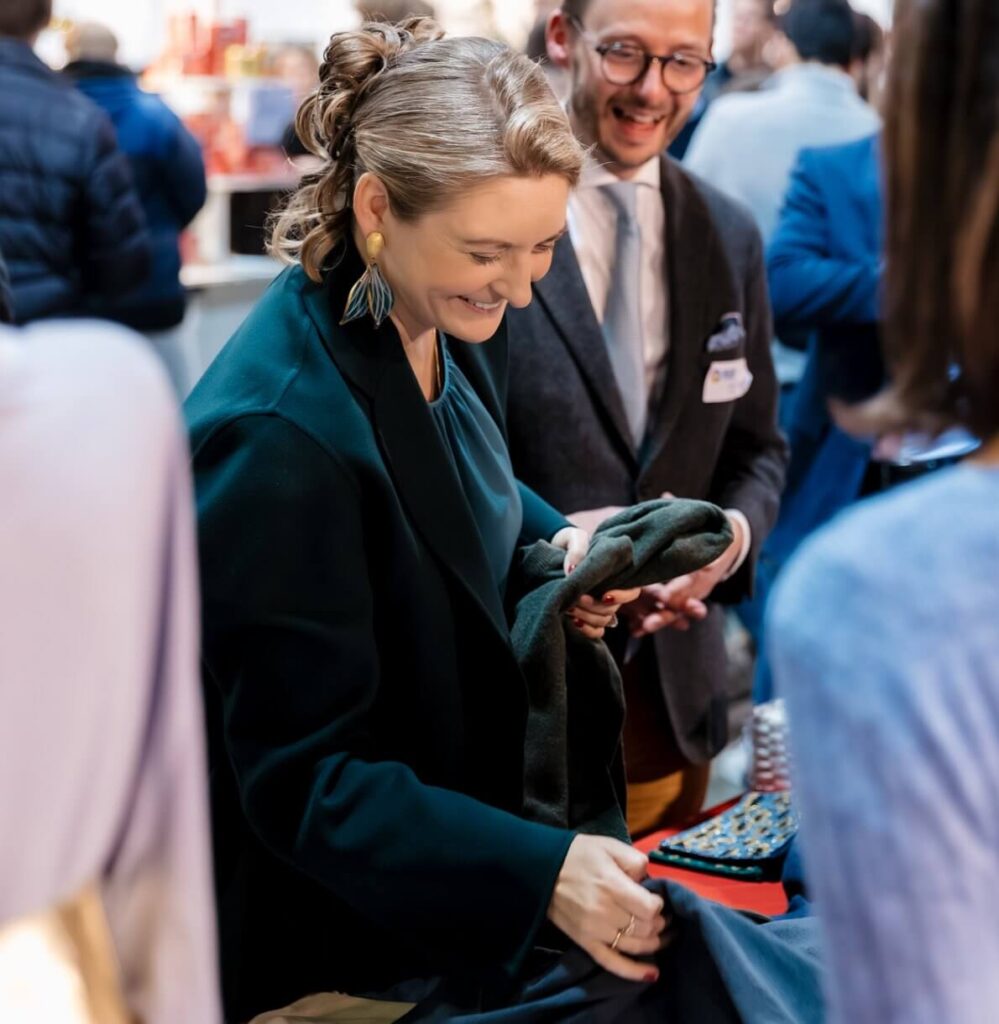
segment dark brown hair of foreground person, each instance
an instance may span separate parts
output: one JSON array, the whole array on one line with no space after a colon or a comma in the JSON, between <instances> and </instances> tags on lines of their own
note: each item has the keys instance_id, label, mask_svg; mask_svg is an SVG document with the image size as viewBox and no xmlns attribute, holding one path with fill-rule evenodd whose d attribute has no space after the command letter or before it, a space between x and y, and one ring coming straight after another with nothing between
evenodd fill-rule
<instances>
[{"instance_id":1,"label":"dark brown hair of foreground person","mask_svg":"<svg viewBox=\"0 0 999 1024\"><path fill-rule=\"evenodd\" d=\"M999 3L995 0L897 0L893 54L886 108L885 152L888 217L885 352L893 384L873 401L847 413L843 421L851 430L938 429L962 423L985 441L999 434ZM960 375L953 382L952 366Z\"/></svg>"},{"instance_id":2,"label":"dark brown hair of foreground person","mask_svg":"<svg viewBox=\"0 0 999 1024\"><path fill-rule=\"evenodd\" d=\"M52 14L52 0L1 0L0 5L0 36L26 40L37 34L48 25Z\"/></svg>"}]
</instances>

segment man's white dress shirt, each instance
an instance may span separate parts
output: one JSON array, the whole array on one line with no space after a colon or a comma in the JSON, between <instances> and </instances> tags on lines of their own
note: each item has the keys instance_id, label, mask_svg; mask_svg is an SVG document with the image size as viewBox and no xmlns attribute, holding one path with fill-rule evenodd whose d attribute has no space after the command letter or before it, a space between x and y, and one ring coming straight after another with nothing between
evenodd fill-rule
<instances>
[{"instance_id":1,"label":"man's white dress shirt","mask_svg":"<svg viewBox=\"0 0 999 1024\"><path fill-rule=\"evenodd\" d=\"M640 282L641 312L646 388L651 395L664 368L669 344L668 294L665 245L666 233L666 211L662 199L659 158L655 158L642 165L633 181L637 187L637 208L641 234L642 270ZM580 182L570 198L568 215L569 233L596 316L603 323L612 278L617 232L617 213L612 202L600 188L621 180L604 167L592 161L587 162Z\"/></svg>"}]
</instances>

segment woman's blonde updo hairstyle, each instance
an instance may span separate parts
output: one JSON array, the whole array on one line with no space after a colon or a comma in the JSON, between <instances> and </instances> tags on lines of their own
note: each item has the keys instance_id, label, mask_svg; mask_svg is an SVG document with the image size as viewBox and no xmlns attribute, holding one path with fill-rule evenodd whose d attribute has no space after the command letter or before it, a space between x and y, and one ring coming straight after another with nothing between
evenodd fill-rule
<instances>
[{"instance_id":1,"label":"woman's blonde updo hairstyle","mask_svg":"<svg viewBox=\"0 0 999 1024\"><path fill-rule=\"evenodd\" d=\"M433 19L414 18L396 25L371 23L356 31L333 34L324 55L318 90L301 105L296 122L297 133L307 149L327 163L317 172L307 177L272 225L271 252L286 263L300 263L311 280L320 281L339 242L350 234L352 222L350 203L358 177L372 171L386 187L393 215L408 221L441 207L478 184L503 175L559 175L575 186L582 167L583 153L539 66L497 42L476 38L446 38Z\"/></svg>"}]
</instances>

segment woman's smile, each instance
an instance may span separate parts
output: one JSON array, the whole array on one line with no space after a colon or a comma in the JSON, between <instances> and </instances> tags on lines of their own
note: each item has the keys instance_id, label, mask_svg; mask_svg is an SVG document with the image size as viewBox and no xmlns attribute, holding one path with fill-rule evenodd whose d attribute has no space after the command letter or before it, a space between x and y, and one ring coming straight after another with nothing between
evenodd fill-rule
<instances>
[{"instance_id":1,"label":"woman's smile","mask_svg":"<svg viewBox=\"0 0 999 1024\"><path fill-rule=\"evenodd\" d=\"M491 315L502 310L505 306L505 299L487 303L464 296L457 296L458 300L466 307L480 314Z\"/></svg>"}]
</instances>

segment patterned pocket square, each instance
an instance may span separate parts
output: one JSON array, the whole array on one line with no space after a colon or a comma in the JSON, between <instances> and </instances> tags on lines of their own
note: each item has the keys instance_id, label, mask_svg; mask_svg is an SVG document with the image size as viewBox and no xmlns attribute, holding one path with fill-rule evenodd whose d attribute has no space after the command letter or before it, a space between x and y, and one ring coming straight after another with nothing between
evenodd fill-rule
<instances>
[{"instance_id":1,"label":"patterned pocket square","mask_svg":"<svg viewBox=\"0 0 999 1024\"><path fill-rule=\"evenodd\" d=\"M717 328L708 338L705 344L705 350L709 355L730 357L741 352L744 347L746 335L741 316L738 312L731 312L723 315Z\"/></svg>"}]
</instances>

